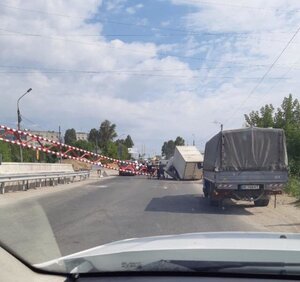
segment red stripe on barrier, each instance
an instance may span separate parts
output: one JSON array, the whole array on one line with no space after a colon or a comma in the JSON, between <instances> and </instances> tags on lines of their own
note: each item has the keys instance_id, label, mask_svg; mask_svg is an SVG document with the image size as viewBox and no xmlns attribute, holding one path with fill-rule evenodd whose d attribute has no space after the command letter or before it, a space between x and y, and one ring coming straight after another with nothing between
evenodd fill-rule
<instances>
[{"instance_id":1,"label":"red stripe on barrier","mask_svg":"<svg viewBox=\"0 0 300 282\"><path fill-rule=\"evenodd\" d=\"M59 156L87 163L114 170L119 171L130 173L133 175L150 175L150 174L137 171L132 172L134 171L118 168L112 167L106 164L103 164L98 161L93 161L80 157L76 157L68 155L67 156L67 152L56 152L43 147L39 147L26 143L21 143L22 139L20 137L19 141L10 140L2 137L0 137L0 141L17 145L34 150L44 151L45 153ZM41 143L40 140L71 149L77 151L82 152L102 158L120 163L132 164L137 165L134 163L115 159L105 156L84 150L55 141L49 140L49 139L34 135L27 132L22 132L24 131L14 129L1 125L0 124L0 129L3 129L7 131L17 133L20 135L29 136L37 140L29 140ZM17 138L18 136L14 136Z\"/></svg>"}]
</instances>

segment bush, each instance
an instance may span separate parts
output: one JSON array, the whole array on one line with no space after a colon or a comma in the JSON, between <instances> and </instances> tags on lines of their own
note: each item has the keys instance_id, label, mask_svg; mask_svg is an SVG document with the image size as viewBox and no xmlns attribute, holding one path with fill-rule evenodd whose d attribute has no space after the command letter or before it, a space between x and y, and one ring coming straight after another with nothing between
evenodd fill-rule
<instances>
[{"instance_id":1,"label":"bush","mask_svg":"<svg viewBox=\"0 0 300 282\"><path fill-rule=\"evenodd\" d=\"M300 199L300 178L296 177L290 176L289 181L285 189L285 193L286 192L292 196L296 197L296 198Z\"/></svg>"}]
</instances>

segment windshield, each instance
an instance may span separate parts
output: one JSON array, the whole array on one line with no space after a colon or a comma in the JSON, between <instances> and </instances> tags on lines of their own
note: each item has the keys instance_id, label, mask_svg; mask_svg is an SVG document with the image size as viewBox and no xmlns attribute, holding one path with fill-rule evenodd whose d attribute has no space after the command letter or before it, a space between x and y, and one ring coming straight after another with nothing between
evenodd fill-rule
<instances>
[{"instance_id":1,"label":"windshield","mask_svg":"<svg viewBox=\"0 0 300 282\"><path fill-rule=\"evenodd\" d=\"M295 0L262 1L180 0L139 1L135 0L43 1L17 1L0 1L0 90L0 241L3 248L37 269L66 273L138 271L253 273L300 275L300 119L299 86L300 3Z\"/></svg>"}]
</instances>

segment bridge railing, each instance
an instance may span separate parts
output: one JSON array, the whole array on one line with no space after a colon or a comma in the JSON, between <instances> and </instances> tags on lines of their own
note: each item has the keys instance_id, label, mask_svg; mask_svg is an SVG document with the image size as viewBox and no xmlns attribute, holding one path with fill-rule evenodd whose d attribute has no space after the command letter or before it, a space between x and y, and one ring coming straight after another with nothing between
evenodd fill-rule
<instances>
[{"instance_id":1,"label":"bridge railing","mask_svg":"<svg viewBox=\"0 0 300 282\"><path fill-rule=\"evenodd\" d=\"M59 184L64 184L87 179L90 175L90 171L83 171L81 172L64 172L66 173L61 172L57 173L53 172L47 173L20 174L0 175L0 193L3 194L9 190L21 190L25 191L32 188L36 188L44 186L55 186Z\"/></svg>"}]
</instances>

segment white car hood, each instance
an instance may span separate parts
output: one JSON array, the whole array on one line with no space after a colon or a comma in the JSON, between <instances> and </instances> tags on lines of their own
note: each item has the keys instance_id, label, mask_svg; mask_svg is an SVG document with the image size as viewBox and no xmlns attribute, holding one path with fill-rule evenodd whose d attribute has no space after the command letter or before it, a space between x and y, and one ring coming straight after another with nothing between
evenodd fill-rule
<instances>
[{"instance_id":1,"label":"white car hood","mask_svg":"<svg viewBox=\"0 0 300 282\"><path fill-rule=\"evenodd\" d=\"M43 263L36 264L35 267L53 271L74 272L87 272L93 269L104 271L126 271L135 270L137 267L158 261L165 260L209 261L214 262L244 262L300 263L300 234L276 233L242 232L217 232L213 233L194 233L174 235L149 237L128 239L103 245Z\"/></svg>"}]
</instances>

